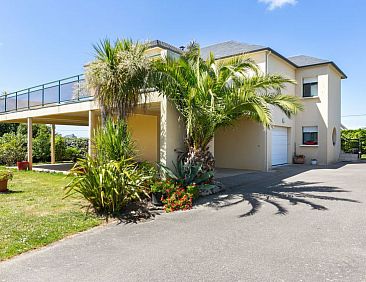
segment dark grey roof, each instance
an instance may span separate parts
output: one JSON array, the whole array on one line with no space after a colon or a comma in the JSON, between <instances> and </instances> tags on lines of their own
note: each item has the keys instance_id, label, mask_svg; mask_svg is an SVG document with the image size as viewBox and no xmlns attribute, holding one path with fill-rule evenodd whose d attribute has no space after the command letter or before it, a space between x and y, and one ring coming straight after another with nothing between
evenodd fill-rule
<instances>
[{"instance_id":1,"label":"dark grey roof","mask_svg":"<svg viewBox=\"0 0 366 282\"><path fill-rule=\"evenodd\" d=\"M158 40L152 40L154 41L150 41L147 43L150 48L156 47L160 47L164 49L167 49L176 53L181 54L182 52L182 50L172 45L162 41Z\"/></svg>"},{"instance_id":2,"label":"dark grey roof","mask_svg":"<svg viewBox=\"0 0 366 282\"><path fill-rule=\"evenodd\" d=\"M299 68L303 67L320 65L325 64L330 64L334 66L343 78L347 78L346 74L333 62L329 60L326 60L304 55L295 56L287 58L277 52L269 47L265 47L265 46L242 43L235 41L229 41L225 42L219 43L205 47L201 48L201 57L205 59L208 57L210 52L214 53L215 58L223 58L248 53L267 50L286 61L295 67Z\"/></svg>"},{"instance_id":3,"label":"dark grey roof","mask_svg":"<svg viewBox=\"0 0 366 282\"><path fill-rule=\"evenodd\" d=\"M238 41L226 41L228 42L224 42L215 44L205 47L201 48L201 57L205 59L209 56L210 52L212 52L215 56L215 58L221 58L228 57L241 54L267 49L267 47L259 45L255 45L237 42Z\"/></svg>"},{"instance_id":4,"label":"dark grey roof","mask_svg":"<svg viewBox=\"0 0 366 282\"><path fill-rule=\"evenodd\" d=\"M347 78L346 74L332 61L318 58L313 57L304 55L300 55L296 56L286 58L298 67L304 67L320 65L326 64L330 64L335 68L336 68L339 73L341 74L342 78Z\"/></svg>"},{"instance_id":5,"label":"dark grey roof","mask_svg":"<svg viewBox=\"0 0 366 282\"><path fill-rule=\"evenodd\" d=\"M296 56L288 57L288 59L299 67L303 67L308 66L320 64L331 63L331 61L317 58L309 56L301 55Z\"/></svg>"}]
</instances>

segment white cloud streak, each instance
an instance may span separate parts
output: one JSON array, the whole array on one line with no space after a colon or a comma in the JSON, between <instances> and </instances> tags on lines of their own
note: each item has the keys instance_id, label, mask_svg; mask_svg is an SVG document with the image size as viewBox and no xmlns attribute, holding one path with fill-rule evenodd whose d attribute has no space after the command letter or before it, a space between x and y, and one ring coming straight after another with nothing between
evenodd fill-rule
<instances>
[{"instance_id":1,"label":"white cloud streak","mask_svg":"<svg viewBox=\"0 0 366 282\"><path fill-rule=\"evenodd\" d=\"M272 11L273 10L277 8L280 8L284 6L285 5L295 5L297 4L297 0L257 0L261 3L264 3L268 5L268 10Z\"/></svg>"}]
</instances>

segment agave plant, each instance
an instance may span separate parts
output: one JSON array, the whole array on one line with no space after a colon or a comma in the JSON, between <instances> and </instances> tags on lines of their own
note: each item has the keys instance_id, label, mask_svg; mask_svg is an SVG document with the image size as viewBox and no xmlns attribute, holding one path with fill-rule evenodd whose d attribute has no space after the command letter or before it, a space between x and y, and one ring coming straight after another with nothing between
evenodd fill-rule
<instances>
[{"instance_id":1,"label":"agave plant","mask_svg":"<svg viewBox=\"0 0 366 282\"><path fill-rule=\"evenodd\" d=\"M174 171L167 167L162 164L157 164L160 170L164 177L168 178L181 185L184 187L194 184L198 185L201 189L213 187L209 183L213 177L213 171L202 171L202 164L191 164L186 162L185 163L183 159L179 159L174 165L175 169Z\"/></svg>"},{"instance_id":2,"label":"agave plant","mask_svg":"<svg viewBox=\"0 0 366 282\"><path fill-rule=\"evenodd\" d=\"M179 58L167 57L154 61L154 72L152 73L154 84L158 91L167 97L176 107L185 122L187 151L186 162L192 163L203 164L202 171L214 171L214 159L208 147L216 132L220 128L230 126L240 119L244 118L256 121L267 127L271 127L272 121L270 106L275 106L282 110L289 117L301 110L302 106L298 98L280 93L287 83L295 83L294 81L279 75L261 73L258 66L250 59L240 56L229 59L217 61L212 53L206 60L201 58L199 45L192 43Z\"/></svg>"}]
</instances>

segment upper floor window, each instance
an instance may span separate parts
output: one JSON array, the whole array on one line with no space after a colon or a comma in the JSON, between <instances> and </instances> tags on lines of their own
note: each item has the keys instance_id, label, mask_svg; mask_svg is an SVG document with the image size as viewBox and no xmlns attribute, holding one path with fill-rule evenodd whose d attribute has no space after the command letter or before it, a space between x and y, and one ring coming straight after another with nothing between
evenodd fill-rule
<instances>
[{"instance_id":1,"label":"upper floor window","mask_svg":"<svg viewBox=\"0 0 366 282\"><path fill-rule=\"evenodd\" d=\"M318 81L317 77L313 77L315 78L304 78L303 81L303 97L317 97L318 95Z\"/></svg>"},{"instance_id":2,"label":"upper floor window","mask_svg":"<svg viewBox=\"0 0 366 282\"><path fill-rule=\"evenodd\" d=\"M304 126L303 129L303 145L318 145L318 127L316 126Z\"/></svg>"}]
</instances>

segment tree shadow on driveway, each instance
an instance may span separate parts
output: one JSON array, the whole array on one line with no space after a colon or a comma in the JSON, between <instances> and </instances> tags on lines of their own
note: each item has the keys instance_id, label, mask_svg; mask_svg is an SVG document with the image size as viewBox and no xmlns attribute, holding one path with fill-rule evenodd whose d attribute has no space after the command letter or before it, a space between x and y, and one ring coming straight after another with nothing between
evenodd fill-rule
<instances>
[{"instance_id":1,"label":"tree shadow on driveway","mask_svg":"<svg viewBox=\"0 0 366 282\"><path fill-rule=\"evenodd\" d=\"M229 185L226 184L226 190L222 193L203 199L198 203L218 209L243 203L248 203L250 206L250 210L240 215L240 217L245 217L253 215L260 211L261 207L266 203L274 206L277 210L275 214L280 215L285 215L289 212L286 206L286 202L291 205L304 204L315 210L321 210L323 211L329 209L323 204L324 201L339 201L356 203L360 203L359 201L329 194L335 194L349 191L340 188L327 186L320 182L315 182L297 181L293 182L283 181L286 178L304 171L291 171L277 174L271 173L258 172L251 175L236 176L228 181ZM318 203L319 199L322 203Z\"/></svg>"}]
</instances>

